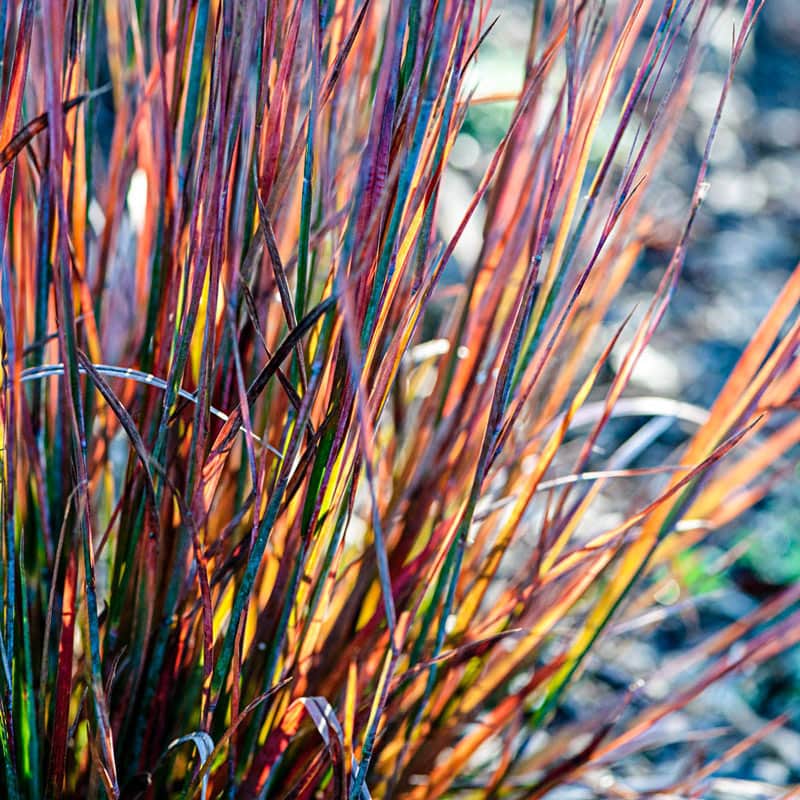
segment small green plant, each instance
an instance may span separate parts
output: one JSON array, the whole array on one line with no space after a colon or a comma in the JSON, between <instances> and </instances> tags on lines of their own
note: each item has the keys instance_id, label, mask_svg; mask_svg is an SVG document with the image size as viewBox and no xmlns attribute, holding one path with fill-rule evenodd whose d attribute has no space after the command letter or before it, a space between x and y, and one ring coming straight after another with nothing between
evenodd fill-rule
<instances>
[{"instance_id":1,"label":"small green plant","mask_svg":"<svg viewBox=\"0 0 800 800\"><path fill-rule=\"evenodd\" d=\"M533 0L524 78L507 126L454 238L438 235L443 172L469 109L503 99L477 94L469 76L491 26L489 5L468 0L139 0L130 3L17 0L0 4L3 37L0 208L2 332L2 616L0 628L0 737L3 797L538 798L567 783L589 783L649 746L656 723L732 672L766 661L800 640L800 586L790 586L662 671L672 690L663 700L624 686L608 706L575 720L557 713L623 613L640 614L666 596L658 582L678 556L761 500L797 454L800 270L792 275L709 411L626 393L633 369L668 308L704 192L713 128L685 220L661 219L651 182L679 123L712 19L711 0ZM616 330L607 320L642 251L667 244L662 280L650 303ZM630 465L672 417L694 424L677 462L645 470ZM724 762L786 720L695 766L663 792L697 798ZM486 219L463 286L441 281L458 240L479 206ZM658 420L598 459L595 446L610 419L629 414ZM759 6L743 2L715 125ZM617 486L614 522L594 509ZM622 353L613 375L606 365L614 348Z\"/></svg>"}]
</instances>

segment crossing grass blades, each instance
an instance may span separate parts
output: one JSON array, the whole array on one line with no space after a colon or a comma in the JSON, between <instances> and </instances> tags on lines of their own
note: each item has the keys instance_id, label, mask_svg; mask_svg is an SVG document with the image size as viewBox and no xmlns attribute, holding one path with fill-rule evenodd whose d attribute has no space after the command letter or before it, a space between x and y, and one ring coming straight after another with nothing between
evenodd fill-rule
<instances>
[{"instance_id":1,"label":"crossing grass blades","mask_svg":"<svg viewBox=\"0 0 800 800\"><path fill-rule=\"evenodd\" d=\"M683 554L700 547L792 475L799 452L800 270L791 275L710 409L637 394L630 377L668 309L701 209L713 139L735 68L761 6L751 0L735 3L729 69L691 202L680 217L663 218L653 188L682 116L719 9L709 0L533 0L521 88L513 97L488 95L474 76L495 19L490 4L473 0L142 0L131 3L13 0L0 4L3 37L0 184L2 260L2 617L0 627L0 739L4 798L540 798L568 784L627 798L625 764L658 743L659 724L714 684L779 655L800 640L800 586L791 586L651 673L631 675L576 716L562 711L614 642L629 641ZM444 239L437 221L449 203L442 179L459 133L478 107L509 121L453 237ZM679 779L659 788L670 797L704 797L727 762L788 723L783 716L721 750L689 733L677 746L691 755ZM618 297L645 252L662 276L649 301L633 309ZM637 460L669 426L682 442L667 463L641 468ZM477 227L481 245L459 262L464 278L452 279L456 244ZM597 444L621 416L636 425L609 450ZM613 497L615 515L595 511Z\"/></svg>"}]
</instances>

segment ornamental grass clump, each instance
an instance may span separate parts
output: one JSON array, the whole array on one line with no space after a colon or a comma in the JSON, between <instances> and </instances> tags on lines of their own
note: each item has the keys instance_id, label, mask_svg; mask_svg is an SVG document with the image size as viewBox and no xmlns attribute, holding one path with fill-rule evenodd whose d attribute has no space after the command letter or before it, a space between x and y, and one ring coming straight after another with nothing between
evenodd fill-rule
<instances>
[{"instance_id":1,"label":"ornamental grass clump","mask_svg":"<svg viewBox=\"0 0 800 800\"><path fill-rule=\"evenodd\" d=\"M539 798L568 783L626 798L625 760L650 748L659 722L732 673L768 661L800 640L800 586L791 586L649 674L635 674L579 716L560 712L600 651L647 611L680 555L716 535L792 474L799 441L800 270L792 274L709 410L632 391L630 381L673 296L703 197L711 145L734 71L761 6L741 1L721 97L690 203L681 218L659 216L657 172L676 132L717 11L710 0L534 0L521 88L513 97L484 95L473 69L494 22L490 5L472 0L138 0L134 3L15 0L0 7L3 37L0 184L2 260L2 582L0 730L4 798ZM508 109L510 120L452 237L442 236L443 177L456 140L472 108ZM786 722L783 716L726 750L690 743L691 766L660 788L671 796L702 796L721 766ZM661 280L648 302L635 308L619 297L644 252L661 266ZM637 460L670 425L683 440L667 463L642 468ZM482 213L479 246L456 266L453 250ZM610 449L597 443L622 415L637 424ZM655 673L668 692L647 690Z\"/></svg>"}]
</instances>

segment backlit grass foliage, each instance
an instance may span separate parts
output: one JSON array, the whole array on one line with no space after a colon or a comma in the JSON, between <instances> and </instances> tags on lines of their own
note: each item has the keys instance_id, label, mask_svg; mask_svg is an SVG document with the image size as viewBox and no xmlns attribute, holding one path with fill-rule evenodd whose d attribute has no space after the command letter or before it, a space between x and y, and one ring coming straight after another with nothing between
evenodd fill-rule
<instances>
[{"instance_id":1,"label":"backlit grass foliage","mask_svg":"<svg viewBox=\"0 0 800 800\"><path fill-rule=\"evenodd\" d=\"M0 627L0 792L5 797L538 798L567 782L592 783L601 772L612 797L631 797L613 771L644 747L657 722L733 671L765 661L800 640L800 587L791 587L659 672L671 689L661 700L636 685L576 718L557 714L601 644L614 641L617 620L646 612L672 559L748 509L792 471L800 430L797 412L800 272L794 272L708 413L665 398L637 398L629 382L673 295L705 188L706 156L683 217L662 219L651 183L679 124L716 12L710 0L531 0L530 41L508 131L491 158L454 240L439 234L443 170L471 104L497 105L471 77L494 18L489 3L466 0L13 0L0 3L3 37L0 220L2 251L2 623ZM634 309L614 302L646 248L664 276L649 303ZM636 461L674 418L686 418L684 444L662 468L636 469ZM670 796L699 796L718 767L769 730L712 759L700 756ZM478 206L485 215L480 245L454 283L452 249ZM742 0L732 37L729 81L759 8ZM598 438L620 414L640 421L639 432L600 452Z\"/></svg>"}]
</instances>

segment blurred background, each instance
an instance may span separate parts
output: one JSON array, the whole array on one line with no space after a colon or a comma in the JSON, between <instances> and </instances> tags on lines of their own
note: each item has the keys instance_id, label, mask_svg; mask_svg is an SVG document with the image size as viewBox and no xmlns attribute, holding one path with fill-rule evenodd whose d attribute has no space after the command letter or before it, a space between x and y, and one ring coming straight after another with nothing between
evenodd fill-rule
<instances>
[{"instance_id":1,"label":"blurred background","mask_svg":"<svg viewBox=\"0 0 800 800\"><path fill-rule=\"evenodd\" d=\"M728 97L711 158L708 193L696 224L681 282L659 332L637 368L629 394L683 399L707 409L800 256L800 8L797 0L767 0ZM561 713L580 717L582 706L597 707L607 686L623 687L634 674L657 675L662 663L748 611L786 585L800 580L800 482L790 479L739 522L677 559L662 598L663 615L602 647ZM794 712L800 698L800 654L795 650L756 670L719 685L682 713L667 717L657 734L664 745L631 762L630 784L643 795L669 777L678 779L687 762L686 731L708 731L707 753L718 753L784 711ZM649 207L667 226L683 224L729 61L733 31L739 17L735 2L715 7L707 50L686 114L649 196ZM511 100L475 103L453 151L441 201L439 224L443 237L451 236L511 117ZM497 18L481 50L474 71L475 98L512 96L521 84L533 3L502 0L493 3L489 19ZM722 770L730 779L728 798L744 798L737 777L761 782L762 797L782 797L781 786L800 780L800 714L792 714L792 721ZM669 260L672 231L667 230L665 246L649 250L636 268L608 327L650 299ZM462 238L446 278L458 284L480 246L482 217L478 212ZM672 428L641 456L639 466L664 463L682 442L679 426ZM602 785L591 791L578 786L552 792L548 798L585 798L606 796ZM608 428L621 441L631 432L622 421ZM683 602L690 593L700 595L700 602ZM648 692L658 692L657 681L650 681Z\"/></svg>"}]
</instances>

